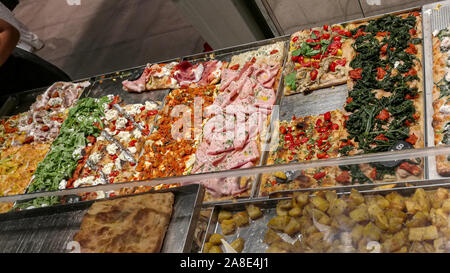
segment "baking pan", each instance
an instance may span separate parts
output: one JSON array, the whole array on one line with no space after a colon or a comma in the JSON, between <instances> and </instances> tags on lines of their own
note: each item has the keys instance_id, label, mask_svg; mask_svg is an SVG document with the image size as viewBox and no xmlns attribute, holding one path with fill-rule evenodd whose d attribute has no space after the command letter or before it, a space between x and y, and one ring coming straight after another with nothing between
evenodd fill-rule
<instances>
[{"instance_id":1,"label":"baking pan","mask_svg":"<svg viewBox=\"0 0 450 273\"><path fill-rule=\"evenodd\" d=\"M427 145L429 147L435 147L434 138L434 129L432 125L434 110L432 105L433 99L432 95L434 82L433 79L433 57L432 32L435 30L440 30L450 25L450 1L443 1L423 6L422 12L423 16L423 34L424 38L425 76L426 116L426 135L428 140ZM430 179L434 179L445 178L437 173L436 166L436 157L427 157L428 163L428 171Z\"/></svg>"},{"instance_id":2,"label":"baking pan","mask_svg":"<svg viewBox=\"0 0 450 273\"><path fill-rule=\"evenodd\" d=\"M0 252L7 253L49 252L53 253L70 252L70 243L73 237L79 230L84 215L94 201L84 201L81 202L7 213L0 215ZM161 252L168 253L173 253L190 252L194 236L194 233L201 206L201 202L203 198L204 190L200 185L189 185L185 186L163 190L157 192L174 192L175 198L173 212L171 220L165 236ZM127 198L123 196L114 198ZM108 200L113 198L111 198L101 200Z\"/></svg>"},{"instance_id":3,"label":"baking pan","mask_svg":"<svg viewBox=\"0 0 450 273\"><path fill-rule=\"evenodd\" d=\"M254 220L249 219L250 223L244 227L237 227L235 233L230 235L224 236L226 241L230 243L237 239L239 237L245 239L245 244L242 253L264 253L268 249L267 245L263 242L264 236L268 229L267 224L273 217L277 216L276 207L278 201L290 199L292 197L284 197L286 198L263 199L255 199L233 204L215 206L209 220L208 225L203 242L202 251L205 244L209 239L212 234L216 233L223 234L218 219L218 214L221 209L223 209L234 212L245 211L245 206L251 204L255 205L261 208L263 215L261 218ZM385 195L391 192L397 192L402 195L406 195L410 196L418 188L422 188L425 190L434 190L440 187L450 189L450 184L433 184L431 185L422 185L407 187L401 187L389 189L375 189L375 186L369 187L363 190L358 191L364 195L378 194ZM287 242L293 244L297 239L301 239L301 234L291 237L284 233L277 232L280 237ZM335 190L339 196L347 195L350 194L350 189L338 189ZM326 191L327 189L322 189Z\"/></svg>"}]
</instances>

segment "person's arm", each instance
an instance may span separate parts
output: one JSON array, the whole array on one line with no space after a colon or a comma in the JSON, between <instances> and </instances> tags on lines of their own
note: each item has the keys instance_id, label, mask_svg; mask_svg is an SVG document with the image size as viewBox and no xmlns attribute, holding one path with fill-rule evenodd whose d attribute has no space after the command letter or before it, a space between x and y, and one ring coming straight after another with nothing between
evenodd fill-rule
<instances>
[{"instance_id":1,"label":"person's arm","mask_svg":"<svg viewBox=\"0 0 450 273\"><path fill-rule=\"evenodd\" d=\"M0 66L2 66L6 61L11 54L18 43L20 36L20 34L18 30L14 27L5 21L1 19L0 20Z\"/></svg>"}]
</instances>

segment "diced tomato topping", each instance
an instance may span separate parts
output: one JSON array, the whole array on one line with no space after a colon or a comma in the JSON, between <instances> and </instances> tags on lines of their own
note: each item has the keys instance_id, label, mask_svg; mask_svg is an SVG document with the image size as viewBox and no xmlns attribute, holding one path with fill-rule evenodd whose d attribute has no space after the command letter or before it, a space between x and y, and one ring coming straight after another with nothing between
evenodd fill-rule
<instances>
[{"instance_id":1,"label":"diced tomato topping","mask_svg":"<svg viewBox=\"0 0 450 273\"><path fill-rule=\"evenodd\" d=\"M333 130L338 130L339 129L339 125L335 123L335 124L332 125Z\"/></svg>"},{"instance_id":2,"label":"diced tomato topping","mask_svg":"<svg viewBox=\"0 0 450 273\"><path fill-rule=\"evenodd\" d=\"M380 114L376 116L376 119L382 120L386 120L390 117L390 113L385 109L383 109L380 113Z\"/></svg>"},{"instance_id":3,"label":"diced tomato topping","mask_svg":"<svg viewBox=\"0 0 450 273\"><path fill-rule=\"evenodd\" d=\"M299 38L300 37L297 36L293 37L292 41L295 43Z\"/></svg>"},{"instance_id":4,"label":"diced tomato topping","mask_svg":"<svg viewBox=\"0 0 450 273\"><path fill-rule=\"evenodd\" d=\"M321 37L321 39L326 39L326 40L330 39L330 34L328 33L324 33Z\"/></svg>"},{"instance_id":5,"label":"diced tomato topping","mask_svg":"<svg viewBox=\"0 0 450 273\"><path fill-rule=\"evenodd\" d=\"M337 65L336 62L332 62L329 67L330 69L330 71L335 72L335 69Z\"/></svg>"},{"instance_id":6,"label":"diced tomato topping","mask_svg":"<svg viewBox=\"0 0 450 273\"><path fill-rule=\"evenodd\" d=\"M387 72L381 67L377 67L377 79L381 80L382 79L383 79Z\"/></svg>"},{"instance_id":7,"label":"diced tomato topping","mask_svg":"<svg viewBox=\"0 0 450 273\"><path fill-rule=\"evenodd\" d=\"M318 72L315 68L314 70L310 72L310 76L312 81L315 81L317 78Z\"/></svg>"},{"instance_id":8,"label":"diced tomato topping","mask_svg":"<svg viewBox=\"0 0 450 273\"><path fill-rule=\"evenodd\" d=\"M293 137L291 133L287 133L289 134L286 134L285 139L286 142L292 142L293 141Z\"/></svg>"},{"instance_id":9,"label":"diced tomato topping","mask_svg":"<svg viewBox=\"0 0 450 273\"><path fill-rule=\"evenodd\" d=\"M383 55L384 55L388 52L387 51L388 44L387 43L383 45L380 50L382 54Z\"/></svg>"},{"instance_id":10,"label":"diced tomato topping","mask_svg":"<svg viewBox=\"0 0 450 273\"><path fill-rule=\"evenodd\" d=\"M408 94L404 97L407 99L414 99L418 97L418 94L417 94L413 96L412 96L409 94Z\"/></svg>"},{"instance_id":11,"label":"diced tomato topping","mask_svg":"<svg viewBox=\"0 0 450 273\"><path fill-rule=\"evenodd\" d=\"M406 53L411 54L417 54L417 50L416 46L410 43L408 43L409 47L405 50Z\"/></svg>"},{"instance_id":12,"label":"diced tomato topping","mask_svg":"<svg viewBox=\"0 0 450 273\"><path fill-rule=\"evenodd\" d=\"M319 173L315 173L313 177L315 178L313 179L319 180L326 176L326 173L324 172L317 172Z\"/></svg>"},{"instance_id":13,"label":"diced tomato topping","mask_svg":"<svg viewBox=\"0 0 450 273\"><path fill-rule=\"evenodd\" d=\"M350 96L346 101L347 104L352 102L353 100L352 96L351 98Z\"/></svg>"},{"instance_id":14,"label":"diced tomato topping","mask_svg":"<svg viewBox=\"0 0 450 273\"><path fill-rule=\"evenodd\" d=\"M44 131L45 132L49 130L50 129L49 126L45 125L41 127L41 131Z\"/></svg>"},{"instance_id":15,"label":"diced tomato topping","mask_svg":"<svg viewBox=\"0 0 450 273\"><path fill-rule=\"evenodd\" d=\"M320 127L321 126L323 121L319 118L316 122L316 127Z\"/></svg>"},{"instance_id":16,"label":"diced tomato topping","mask_svg":"<svg viewBox=\"0 0 450 273\"><path fill-rule=\"evenodd\" d=\"M418 113L416 113L412 115L415 120L419 120L420 116L420 114Z\"/></svg>"},{"instance_id":17,"label":"diced tomato topping","mask_svg":"<svg viewBox=\"0 0 450 273\"><path fill-rule=\"evenodd\" d=\"M376 36L384 37L388 35L389 34L391 33L385 32L377 32Z\"/></svg>"},{"instance_id":18,"label":"diced tomato topping","mask_svg":"<svg viewBox=\"0 0 450 273\"><path fill-rule=\"evenodd\" d=\"M328 32L329 26L325 24L324 26L323 24L323 28L326 32L327 30Z\"/></svg>"},{"instance_id":19,"label":"diced tomato topping","mask_svg":"<svg viewBox=\"0 0 450 273\"><path fill-rule=\"evenodd\" d=\"M271 51L270 54L271 55L275 54L279 52L277 49L275 49Z\"/></svg>"},{"instance_id":20,"label":"diced tomato topping","mask_svg":"<svg viewBox=\"0 0 450 273\"><path fill-rule=\"evenodd\" d=\"M312 39L308 39L307 38L306 43L314 43L314 40Z\"/></svg>"},{"instance_id":21,"label":"diced tomato topping","mask_svg":"<svg viewBox=\"0 0 450 273\"><path fill-rule=\"evenodd\" d=\"M326 112L324 115L324 120L326 121L330 121L331 119L331 113L330 112Z\"/></svg>"},{"instance_id":22,"label":"diced tomato topping","mask_svg":"<svg viewBox=\"0 0 450 273\"><path fill-rule=\"evenodd\" d=\"M95 143L96 139L94 136L87 136L87 140L91 143L93 143L91 144Z\"/></svg>"},{"instance_id":23,"label":"diced tomato topping","mask_svg":"<svg viewBox=\"0 0 450 273\"><path fill-rule=\"evenodd\" d=\"M406 140L408 142L413 145L415 145L418 138L413 132Z\"/></svg>"},{"instance_id":24,"label":"diced tomato topping","mask_svg":"<svg viewBox=\"0 0 450 273\"><path fill-rule=\"evenodd\" d=\"M389 139L383 134L381 134L376 137L374 138L377 140L385 141L389 141Z\"/></svg>"},{"instance_id":25,"label":"diced tomato topping","mask_svg":"<svg viewBox=\"0 0 450 273\"><path fill-rule=\"evenodd\" d=\"M308 142L309 138L305 137L301 139L300 138L300 143L303 144L307 142Z\"/></svg>"},{"instance_id":26,"label":"diced tomato topping","mask_svg":"<svg viewBox=\"0 0 450 273\"><path fill-rule=\"evenodd\" d=\"M329 158L329 155L326 153L321 153L317 155L318 159L324 159Z\"/></svg>"},{"instance_id":27,"label":"diced tomato topping","mask_svg":"<svg viewBox=\"0 0 450 273\"><path fill-rule=\"evenodd\" d=\"M336 181L340 183L346 183L350 182L350 175L348 171L344 171L336 177Z\"/></svg>"},{"instance_id":28,"label":"diced tomato topping","mask_svg":"<svg viewBox=\"0 0 450 273\"><path fill-rule=\"evenodd\" d=\"M411 126L412 123L408 120L407 120L403 123L407 126Z\"/></svg>"},{"instance_id":29,"label":"diced tomato topping","mask_svg":"<svg viewBox=\"0 0 450 273\"><path fill-rule=\"evenodd\" d=\"M129 146L132 147L134 147L137 142L137 140L133 140L129 142Z\"/></svg>"},{"instance_id":30,"label":"diced tomato topping","mask_svg":"<svg viewBox=\"0 0 450 273\"><path fill-rule=\"evenodd\" d=\"M334 36L333 39L333 41L339 41L343 38L340 36Z\"/></svg>"},{"instance_id":31,"label":"diced tomato topping","mask_svg":"<svg viewBox=\"0 0 450 273\"><path fill-rule=\"evenodd\" d=\"M416 28L412 28L409 30L409 34L412 36L415 36L417 32L415 29Z\"/></svg>"},{"instance_id":32,"label":"diced tomato topping","mask_svg":"<svg viewBox=\"0 0 450 273\"><path fill-rule=\"evenodd\" d=\"M408 162L404 162L399 165L399 168L403 169L416 176L420 174L421 172L421 168L416 165L412 164Z\"/></svg>"},{"instance_id":33,"label":"diced tomato topping","mask_svg":"<svg viewBox=\"0 0 450 273\"><path fill-rule=\"evenodd\" d=\"M413 68L411 68L407 73L406 72L404 76L406 77L410 75L413 76L417 75L417 71Z\"/></svg>"},{"instance_id":34,"label":"diced tomato topping","mask_svg":"<svg viewBox=\"0 0 450 273\"><path fill-rule=\"evenodd\" d=\"M280 127L280 132L281 134L285 134L287 131L285 127L283 126Z\"/></svg>"},{"instance_id":35,"label":"diced tomato topping","mask_svg":"<svg viewBox=\"0 0 450 273\"><path fill-rule=\"evenodd\" d=\"M298 62L299 58L299 56L292 56L291 59L293 62Z\"/></svg>"},{"instance_id":36,"label":"diced tomato topping","mask_svg":"<svg viewBox=\"0 0 450 273\"><path fill-rule=\"evenodd\" d=\"M355 80L362 79L361 72L362 74L362 68L356 68L358 69L354 69L349 72L349 76L350 78Z\"/></svg>"},{"instance_id":37,"label":"diced tomato topping","mask_svg":"<svg viewBox=\"0 0 450 273\"><path fill-rule=\"evenodd\" d=\"M27 136L23 142L23 144L25 144L30 143L34 141L34 136L28 136L28 138Z\"/></svg>"},{"instance_id":38,"label":"diced tomato topping","mask_svg":"<svg viewBox=\"0 0 450 273\"><path fill-rule=\"evenodd\" d=\"M366 32L365 34L361 28L359 29L358 30L356 34L352 37L355 39L361 36L365 36L366 34Z\"/></svg>"},{"instance_id":39,"label":"diced tomato topping","mask_svg":"<svg viewBox=\"0 0 450 273\"><path fill-rule=\"evenodd\" d=\"M335 61L336 63L337 64L343 66L345 66L346 62L346 59L344 58L340 59L339 59Z\"/></svg>"},{"instance_id":40,"label":"diced tomato topping","mask_svg":"<svg viewBox=\"0 0 450 273\"><path fill-rule=\"evenodd\" d=\"M238 70L240 65L238 64L234 65L229 68L232 70ZM298 37L297 38L298 40Z\"/></svg>"},{"instance_id":41,"label":"diced tomato topping","mask_svg":"<svg viewBox=\"0 0 450 273\"><path fill-rule=\"evenodd\" d=\"M370 172L369 176L371 179L375 179L377 174L376 168L375 168Z\"/></svg>"}]
</instances>

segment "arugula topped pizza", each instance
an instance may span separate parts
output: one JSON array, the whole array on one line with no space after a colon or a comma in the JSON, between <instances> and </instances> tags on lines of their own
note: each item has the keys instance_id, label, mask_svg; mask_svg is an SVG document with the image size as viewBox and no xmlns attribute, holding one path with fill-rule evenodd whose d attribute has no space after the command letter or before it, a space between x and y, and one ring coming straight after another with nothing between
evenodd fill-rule
<instances>
[{"instance_id":1,"label":"arugula topped pizza","mask_svg":"<svg viewBox=\"0 0 450 273\"><path fill-rule=\"evenodd\" d=\"M285 86L284 95L290 95L327 87L346 83L345 68L348 58L346 60L344 52L347 47L344 45L349 43L348 39L352 35L343 25L335 25L331 27L324 25L323 27L319 27L308 30L303 30L293 34L290 39L290 48L285 73Z\"/></svg>"}]
</instances>

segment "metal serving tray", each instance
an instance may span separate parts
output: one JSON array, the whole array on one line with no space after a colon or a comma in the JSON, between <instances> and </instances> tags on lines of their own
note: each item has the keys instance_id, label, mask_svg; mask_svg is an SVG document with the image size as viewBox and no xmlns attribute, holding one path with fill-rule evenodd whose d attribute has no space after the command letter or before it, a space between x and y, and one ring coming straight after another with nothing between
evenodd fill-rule
<instances>
[{"instance_id":1,"label":"metal serving tray","mask_svg":"<svg viewBox=\"0 0 450 273\"><path fill-rule=\"evenodd\" d=\"M208 223L201 251L211 235L215 233L223 234L218 219L218 215L221 209L223 209L234 212L245 211L245 206L251 204L258 206L263 211L263 217L255 220L249 219L249 225L242 227L236 227L236 232L230 235L224 236L226 241L230 243L240 237L246 241L242 253L264 253L268 249L267 245L263 242L264 236L268 229L267 224L273 217L277 216L276 207L278 201L290 199L292 197L285 197L283 198L263 199L259 198L234 204L222 205L216 205L214 208ZM364 195L380 194L385 195L391 192L397 192L403 195L411 195L418 188L422 188L425 190L433 190L440 187L450 189L450 184L442 184L422 185L412 185L408 187L400 187L389 189L377 189L373 184L372 187L368 186L364 189L357 189ZM297 234L294 238L286 234L277 232L280 237L287 242L293 244L297 239L301 239L301 234ZM339 196L350 194L351 187L343 188L334 188ZM320 191L332 190L332 188L324 188ZM297 190L301 192L306 190Z\"/></svg>"},{"instance_id":2,"label":"metal serving tray","mask_svg":"<svg viewBox=\"0 0 450 273\"><path fill-rule=\"evenodd\" d=\"M439 30L445 28L450 25L450 1L443 1L423 6L422 12L423 16L423 34L424 38L425 78L426 113L426 135L428 140L427 147L434 147L434 129L432 125L434 111L432 103L433 103L433 99L432 95L434 83L433 78L433 62L434 54L433 56L432 33L435 30ZM429 179L440 179L445 178L438 174L436 168L436 157L428 157L429 171ZM439 4L441 8L437 8Z\"/></svg>"},{"instance_id":3,"label":"metal serving tray","mask_svg":"<svg viewBox=\"0 0 450 273\"><path fill-rule=\"evenodd\" d=\"M4 253L43 252L70 252L71 248L67 246L73 239L73 237L79 230L83 217L93 202L101 201L97 200L95 201L87 201L76 203L12 212L0 215L0 252ZM203 187L199 185L190 185L158 191L159 192L174 192L175 198L172 217L165 236L161 252L168 253L173 253L190 252L191 250L196 225L199 215L204 193ZM126 198L126 196L114 197L117 198ZM144 194L153 194L151 193L141 193ZM114 199L109 198L104 200Z\"/></svg>"},{"instance_id":4,"label":"metal serving tray","mask_svg":"<svg viewBox=\"0 0 450 273\"><path fill-rule=\"evenodd\" d=\"M285 90L281 90L280 115L280 120L291 120L293 116L299 117L322 114L329 111L338 110L343 110L348 94L348 88L347 84L343 84L335 86L328 87L312 91L285 96L283 92ZM387 14L383 14L345 22L339 24L363 22L381 17ZM414 11L418 11L421 9L415 8L411 8L409 9L388 13L386 13L396 15ZM424 163L424 178L428 178L428 162L426 157ZM259 196L259 186L255 195L255 196ZM424 102L424 112L427 107L426 103ZM271 152L267 151L266 160ZM425 143L427 143L427 136L425 133ZM268 161L264 161L264 165L266 165ZM422 24L425 25L424 20L422 20ZM423 63L425 58L421 60ZM423 83L424 87L425 89L425 83ZM262 182L260 179L259 184Z\"/></svg>"}]
</instances>

